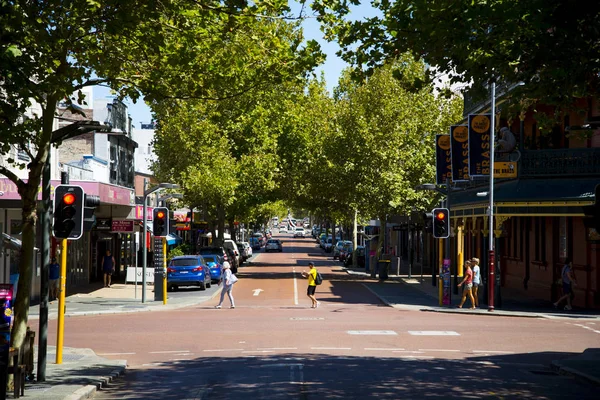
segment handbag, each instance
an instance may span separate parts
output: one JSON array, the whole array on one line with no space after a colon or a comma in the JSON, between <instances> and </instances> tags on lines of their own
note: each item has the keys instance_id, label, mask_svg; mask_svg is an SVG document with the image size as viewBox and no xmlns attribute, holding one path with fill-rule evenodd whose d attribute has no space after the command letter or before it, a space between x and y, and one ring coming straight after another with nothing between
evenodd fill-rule
<instances>
[{"instance_id":1,"label":"handbag","mask_svg":"<svg viewBox=\"0 0 600 400\"><path fill-rule=\"evenodd\" d=\"M229 279L229 284L231 284L232 285L238 281L238 279L235 274L232 273Z\"/></svg>"}]
</instances>

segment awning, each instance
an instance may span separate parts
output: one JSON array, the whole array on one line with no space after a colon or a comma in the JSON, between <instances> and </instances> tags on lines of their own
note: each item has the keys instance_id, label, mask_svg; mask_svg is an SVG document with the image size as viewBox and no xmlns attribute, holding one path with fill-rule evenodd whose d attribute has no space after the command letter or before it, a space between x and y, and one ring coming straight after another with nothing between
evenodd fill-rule
<instances>
[{"instance_id":1,"label":"awning","mask_svg":"<svg viewBox=\"0 0 600 400\"><path fill-rule=\"evenodd\" d=\"M10 250L20 251L22 247L22 241L5 233L2 233L2 237L1 244L5 247ZM34 250L39 251L40 251L40 249L34 246Z\"/></svg>"},{"instance_id":2,"label":"awning","mask_svg":"<svg viewBox=\"0 0 600 400\"><path fill-rule=\"evenodd\" d=\"M183 239L178 236L173 234L170 234L166 237L167 241L167 245L171 245L176 244L183 242Z\"/></svg>"}]
</instances>

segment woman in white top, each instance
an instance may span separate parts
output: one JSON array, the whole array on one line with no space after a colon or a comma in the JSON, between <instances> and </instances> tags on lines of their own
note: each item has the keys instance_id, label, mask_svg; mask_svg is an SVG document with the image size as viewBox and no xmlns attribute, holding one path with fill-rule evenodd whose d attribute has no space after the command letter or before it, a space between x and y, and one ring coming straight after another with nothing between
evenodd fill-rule
<instances>
[{"instance_id":1,"label":"woman in white top","mask_svg":"<svg viewBox=\"0 0 600 400\"><path fill-rule=\"evenodd\" d=\"M479 259L477 258L472 258L471 261L473 273L473 289L472 289L475 302L475 307L479 307L478 293L478 289L481 284L481 276L479 263Z\"/></svg>"},{"instance_id":2,"label":"woman in white top","mask_svg":"<svg viewBox=\"0 0 600 400\"><path fill-rule=\"evenodd\" d=\"M234 299L232 293L233 285L237 280L231 271L229 263L224 263L223 267L223 271L220 280L218 284L224 283L223 284L222 292L221 292L219 304L215 307L218 309L222 308L222 304L224 300L225 293L227 293L231 304L230 308L234 309L235 307Z\"/></svg>"}]
</instances>

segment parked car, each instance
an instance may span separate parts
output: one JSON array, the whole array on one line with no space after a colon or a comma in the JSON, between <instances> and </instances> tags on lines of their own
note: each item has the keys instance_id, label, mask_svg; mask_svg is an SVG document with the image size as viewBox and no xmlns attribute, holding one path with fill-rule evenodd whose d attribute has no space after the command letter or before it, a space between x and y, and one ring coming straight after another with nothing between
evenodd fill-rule
<instances>
[{"instance_id":1,"label":"parked car","mask_svg":"<svg viewBox=\"0 0 600 400\"><path fill-rule=\"evenodd\" d=\"M267 242L265 249L265 252L273 251L277 251L282 252L282 242L278 239L269 239Z\"/></svg>"},{"instance_id":2,"label":"parked car","mask_svg":"<svg viewBox=\"0 0 600 400\"><path fill-rule=\"evenodd\" d=\"M342 250L344 246L349 244L352 245L352 243L353 242L349 241L338 240L334 247L333 248L333 258L334 260L339 258L341 250Z\"/></svg>"},{"instance_id":3,"label":"parked car","mask_svg":"<svg viewBox=\"0 0 600 400\"><path fill-rule=\"evenodd\" d=\"M203 247L199 249L199 255L210 255L215 254L221 256L224 260L223 264L228 263L233 273L237 273L237 268L234 267L233 261L228 252L224 247L212 246L206 246L208 247Z\"/></svg>"},{"instance_id":4,"label":"parked car","mask_svg":"<svg viewBox=\"0 0 600 400\"><path fill-rule=\"evenodd\" d=\"M250 258L253 254L252 248L248 242L239 242L237 244L243 259L245 261Z\"/></svg>"},{"instance_id":5,"label":"parked car","mask_svg":"<svg viewBox=\"0 0 600 400\"><path fill-rule=\"evenodd\" d=\"M177 290L181 286L199 286L201 290L204 290L211 287L211 276L210 271L205 261L202 256L188 255L176 256L169 262L167 269L167 291Z\"/></svg>"},{"instance_id":6,"label":"parked car","mask_svg":"<svg viewBox=\"0 0 600 400\"><path fill-rule=\"evenodd\" d=\"M202 256L206 264L209 269L212 282L218 282L220 279L222 273L224 260L219 255L215 254L213 255L204 255Z\"/></svg>"},{"instance_id":7,"label":"parked car","mask_svg":"<svg viewBox=\"0 0 600 400\"><path fill-rule=\"evenodd\" d=\"M231 239L225 239L223 245L223 246L226 250L228 249L232 255L234 259L234 263L236 268L240 266L243 261L242 258L239 248L238 248L236 243ZM232 263L232 272L234 267Z\"/></svg>"},{"instance_id":8,"label":"parked car","mask_svg":"<svg viewBox=\"0 0 600 400\"><path fill-rule=\"evenodd\" d=\"M296 227L294 234L294 238L300 237L298 238L304 238L305 236L305 232L304 228L300 227Z\"/></svg>"},{"instance_id":9,"label":"parked car","mask_svg":"<svg viewBox=\"0 0 600 400\"><path fill-rule=\"evenodd\" d=\"M357 246L356 250L351 252L347 255L345 260L344 263L345 266L349 266L353 264L353 258L356 252L357 261L357 265L360 267L365 267L365 257L366 251L364 246Z\"/></svg>"},{"instance_id":10,"label":"parked car","mask_svg":"<svg viewBox=\"0 0 600 400\"><path fill-rule=\"evenodd\" d=\"M325 251L326 252L332 252L333 246L333 238L330 236L328 236L326 240L325 239L323 247Z\"/></svg>"},{"instance_id":11,"label":"parked car","mask_svg":"<svg viewBox=\"0 0 600 400\"><path fill-rule=\"evenodd\" d=\"M346 258L347 255L352 252L353 248L353 244L350 240L349 244L344 244L344 245L340 251L339 256L338 258L340 262L344 262Z\"/></svg>"},{"instance_id":12,"label":"parked car","mask_svg":"<svg viewBox=\"0 0 600 400\"><path fill-rule=\"evenodd\" d=\"M250 245L252 250L255 251L253 250L259 251L261 247L259 240L255 237L250 237L249 240Z\"/></svg>"},{"instance_id":13,"label":"parked car","mask_svg":"<svg viewBox=\"0 0 600 400\"><path fill-rule=\"evenodd\" d=\"M317 243L320 244L320 247L324 248L323 244L323 241L326 240L327 236L327 234L325 233L321 233L317 238Z\"/></svg>"}]
</instances>

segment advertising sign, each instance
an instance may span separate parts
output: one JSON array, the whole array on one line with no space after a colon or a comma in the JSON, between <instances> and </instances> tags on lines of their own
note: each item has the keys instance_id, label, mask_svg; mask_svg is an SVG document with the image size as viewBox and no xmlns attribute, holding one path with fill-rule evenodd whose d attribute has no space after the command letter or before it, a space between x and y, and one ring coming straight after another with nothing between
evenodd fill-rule
<instances>
[{"instance_id":1,"label":"advertising sign","mask_svg":"<svg viewBox=\"0 0 600 400\"><path fill-rule=\"evenodd\" d=\"M443 281L442 302L443 305L451 305L451 276L450 271L451 259L444 259L443 262L441 274L442 280Z\"/></svg>"},{"instance_id":2,"label":"advertising sign","mask_svg":"<svg viewBox=\"0 0 600 400\"><path fill-rule=\"evenodd\" d=\"M517 162L494 162L494 178L517 178Z\"/></svg>"},{"instance_id":3,"label":"advertising sign","mask_svg":"<svg viewBox=\"0 0 600 400\"><path fill-rule=\"evenodd\" d=\"M468 125L456 125L450 127L451 148L452 181L456 182L461 181L469 181L469 155L468 151L469 147L468 138L469 140L468 131Z\"/></svg>"},{"instance_id":4,"label":"advertising sign","mask_svg":"<svg viewBox=\"0 0 600 400\"><path fill-rule=\"evenodd\" d=\"M117 220L113 219L111 225L111 231L114 232L133 232L134 225L134 221L132 220Z\"/></svg>"},{"instance_id":5,"label":"advertising sign","mask_svg":"<svg viewBox=\"0 0 600 400\"><path fill-rule=\"evenodd\" d=\"M450 135L436 135L436 184L440 185L445 183L447 178L452 178L451 152L450 139Z\"/></svg>"},{"instance_id":6,"label":"advertising sign","mask_svg":"<svg viewBox=\"0 0 600 400\"><path fill-rule=\"evenodd\" d=\"M489 176L490 172L490 158L491 118L491 114L483 114L479 115L469 114L468 137L469 171L470 177L483 176Z\"/></svg>"}]
</instances>

